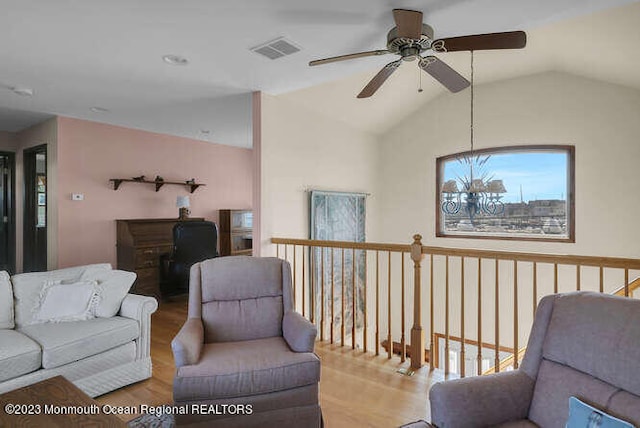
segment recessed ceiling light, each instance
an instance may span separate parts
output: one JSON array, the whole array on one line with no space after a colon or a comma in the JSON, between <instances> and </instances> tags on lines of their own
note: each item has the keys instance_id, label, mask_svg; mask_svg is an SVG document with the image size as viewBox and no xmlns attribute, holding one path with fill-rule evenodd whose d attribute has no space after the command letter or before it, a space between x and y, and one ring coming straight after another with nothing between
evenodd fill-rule
<instances>
[{"instance_id":1,"label":"recessed ceiling light","mask_svg":"<svg viewBox=\"0 0 640 428\"><path fill-rule=\"evenodd\" d=\"M164 55L162 58L166 63L174 65L187 65L189 61L188 60L187 58L177 55Z\"/></svg>"},{"instance_id":2,"label":"recessed ceiling light","mask_svg":"<svg viewBox=\"0 0 640 428\"><path fill-rule=\"evenodd\" d=\"M16 94L22 96L29 97L34 95L34 91L32 88L24 87L11 87L10 89Z\"/></svg>"},{"instance_id":3,"label":"recessed ceiling light","mask_svg":"<svg viewBox=\"0 0 640 428\"><path fill-rule=\"evenodd\" d=\"M105 108L97 106L94 106L90 108L90 112L91 111L95 113L104 113L109 112L109 110Z\"/></svg>"}]
</instances>

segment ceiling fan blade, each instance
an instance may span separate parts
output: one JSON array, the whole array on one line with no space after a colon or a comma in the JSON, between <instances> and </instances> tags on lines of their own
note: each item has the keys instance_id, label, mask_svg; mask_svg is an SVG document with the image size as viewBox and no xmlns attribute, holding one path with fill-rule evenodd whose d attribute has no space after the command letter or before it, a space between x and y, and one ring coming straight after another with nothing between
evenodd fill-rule
<instances>
[{"instance_id":1,"label":"ceiling fan blade","mask_svg":"<svg viewBox=\"0 0 640 428\"><path fill-rule=\"evenodd\" d=\"M402 63L402 59L399 59L388 64L377 73L373 78L363 89L357 96L357 98L367 98L372 96L400 65Z\"/></svg>"},{"instance_id":2,"label":"ceiling fan blade","mask_svg":"<svg viewBox=\"0 0 640 428\"><path fill-rule=\"evenodd\" d=\"M421 38L423 20L423 16L422 12L402 9L394 9L393 14L396 24L398 32L398 37L402 38L417 39Z\"/></svg>"},{"instance_id":3,"label":"ceiling fan blade","mask_svg":"<svg viewBox=\"0 0 640 428\"><path fill-rule=\"evenodd\" d=\"M390 53L388 50L375 50L373 51L369 51L351 54L344 55L322 59L316 60L309 62L309 66L314 66L319 65L346 60L354 59L359 58L371 56L382 55Z\"/></svg>"},{"instance_id":4,"label":"ceiling fan blade","mask_svg":"<svg viewBox=\"0 0 640 428\"><path fill-rule=\"evenodd\" d=\"M438 58L434 56L428 56L421 59L419 63L420 68L429 74L449 90L454 93L461 91L470 85L470 82L456 71Z\"/></svg>"},{"instance_id":5,"label":"ceiling fan blade","mask_svg":"<svg viewBox=\"0 0 640 428\"><path fill-rule=\"evenodd\" d=\"M432 43L432 49L436 52L471 51L482 50L505 49L518 49L526 47L526 33L522 31L507 32L474 35L446 38L437 40Z\"/></svg>"}]
</instances>

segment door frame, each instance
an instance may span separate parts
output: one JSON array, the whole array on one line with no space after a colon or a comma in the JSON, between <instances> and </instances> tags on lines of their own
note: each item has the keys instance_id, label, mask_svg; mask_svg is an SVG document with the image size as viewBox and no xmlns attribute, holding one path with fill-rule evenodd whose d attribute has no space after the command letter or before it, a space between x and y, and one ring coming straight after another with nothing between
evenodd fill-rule
<instances>
[{"instance_id":1,"label":"door frame","mask_svg":"<svg viewBox=\"0 0 640 428\"><path fill-rule=\"evenodd\" d=\"M36 177L37 171L37 167L35 161L32 165L27 163L27 157L38 153L44 151L45 157L45 178L47 176L45 213L46 225L44 251L44 271L48 266L48 216L49 194L48 171L48 149L46 143L24 149L23 152L24 201L23 214L23 272L29 272L33 271L33 264L38 260L37 255L37 248L32 247L38 243L36 241L37 229L32 222L36 215L38 206L36 202L35 193L35 179L31 183L32 177Z\"/></svg>"},{"instance_id":2,"label":"door frame","mask_svg":"<svg viewBox=\"0 0 640 428\"><path fill-rule=\"evenodd\" d=\"M11 275L16 273L16 207L16 187L15 183L16 177L16 156L15 152L4 151L0 151L0 155L6 157L9 162L9 179L10 183L8 187L8 198L7 202L9 215L7 224L8 234L9 259L8 262Z\"/></svg>"}]
</instances>

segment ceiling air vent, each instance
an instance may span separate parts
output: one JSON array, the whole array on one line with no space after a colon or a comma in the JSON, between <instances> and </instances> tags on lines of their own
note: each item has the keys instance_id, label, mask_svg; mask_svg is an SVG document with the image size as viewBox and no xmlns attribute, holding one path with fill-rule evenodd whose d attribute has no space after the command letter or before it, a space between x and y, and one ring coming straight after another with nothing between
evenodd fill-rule
<instances>
[{"instance_id":1,"label":"ceiling air vent","mask_svg":"<svg viewBox=\"0 0 640 428\"><path fill-rule=\"evenodd\" d=\"M282 37L274 40L260 45L250 49L252 51L273 60L278 58L292 54L301 50L295 45L291 42Z\"/></svg>"}]
</instances>

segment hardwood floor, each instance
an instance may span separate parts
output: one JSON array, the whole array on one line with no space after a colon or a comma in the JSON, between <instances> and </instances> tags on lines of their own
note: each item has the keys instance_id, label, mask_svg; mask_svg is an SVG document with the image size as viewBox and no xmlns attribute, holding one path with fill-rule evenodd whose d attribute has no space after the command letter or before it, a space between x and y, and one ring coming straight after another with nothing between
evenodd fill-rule
<instances>
[{"instance_id":1,"label":"hardwood floor","mask_svg":"<svg viewBox=\"0 0 640 428\"><path fill-rule=\"evenodd\" d=\"M412 376L401 375L397 370L409 365L408 361L401 365L397 356L390 360L383 356L376 356L327 343L317 342L316 352L322 360L320 391L320 401L326 428L355 427L395 427L419 419L429 419L428 390L433 382L443 380L439 372L429 373L428 368L421 369ZM96 398L99 403L121 406L130 406L143 404L156 405L172 403L172 384L175 368L170 346L171 341L187 317L187 300L177 300L172 302L162 303L152 319L151 351L153 363L153 378L124 388ZM132 420L132 415L121 415L122 420Z\"/></svg>"}]
</instances>

